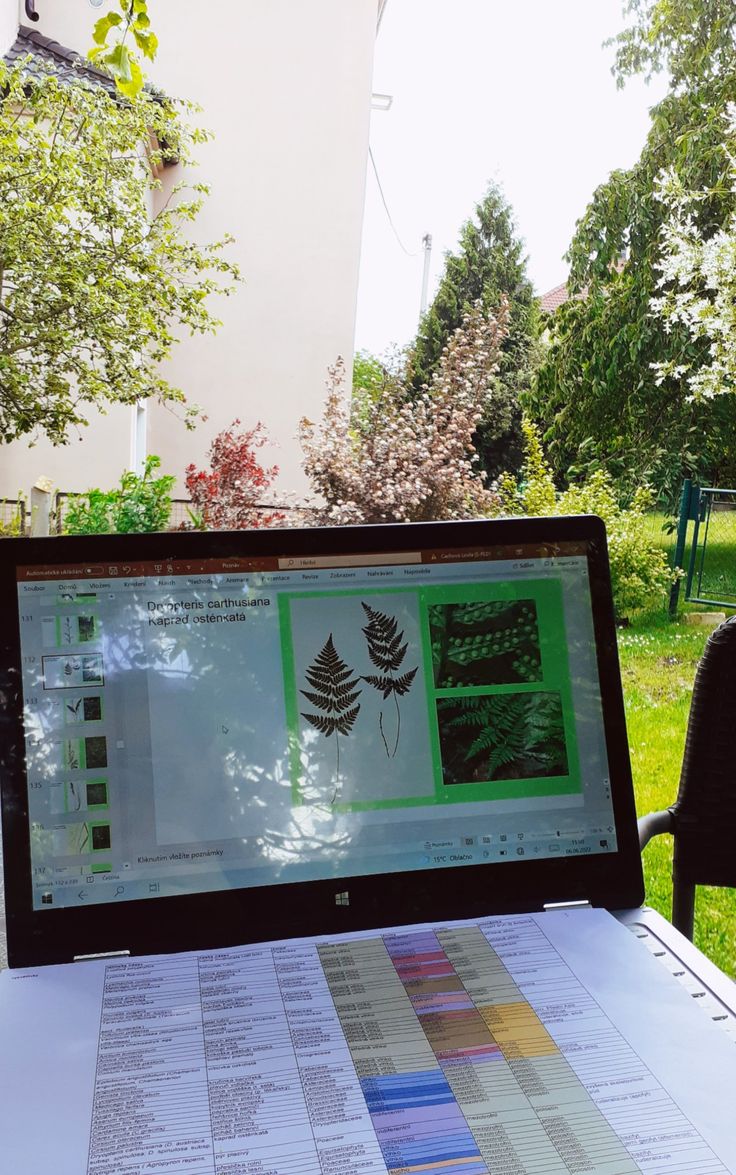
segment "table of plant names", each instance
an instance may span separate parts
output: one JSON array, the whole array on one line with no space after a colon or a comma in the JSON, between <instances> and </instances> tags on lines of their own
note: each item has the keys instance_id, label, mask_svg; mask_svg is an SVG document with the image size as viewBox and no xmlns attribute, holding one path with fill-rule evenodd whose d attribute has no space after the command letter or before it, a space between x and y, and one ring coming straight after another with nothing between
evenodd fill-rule
<instances>
[{"instance_id":1,"label":"table of plant names","mask_svg":"<svg viewBox=\"0 0 736 1175\"><path fill-rule=\"evenodd\" d=\"M728 1175L728 1171L549 941L538 918L522 916L465 924L107 963L105 970L89 1144L87 1175L373 1175L566 1175L685 1175Z\"/></svg>"}]
</instances>

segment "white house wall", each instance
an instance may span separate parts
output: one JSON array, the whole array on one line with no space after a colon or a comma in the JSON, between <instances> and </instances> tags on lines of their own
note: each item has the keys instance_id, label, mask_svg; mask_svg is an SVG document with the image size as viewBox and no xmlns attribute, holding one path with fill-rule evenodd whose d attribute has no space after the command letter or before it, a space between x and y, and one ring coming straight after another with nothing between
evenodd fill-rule
<instances>
[{"instance_id":1,"label":"white house wall","mask_svg":"<svg viewBox=\"0 0 736 1175\"><path fill-rule=\"evenodd\" d=\"M15 40L18 24L19 5L17 0L0 0L0 57L5 53Z\"/></svg>"},{"instance_id":2,"label":"white house wall","mask_svg":"<svg viewBox=\"0 0 736 1175\"><path fill-rule=\"evenodd\" d=\"M162 457L165 471L177 475L177 496L184 496L184 469L189 460L203 465L210 439L237 416L246 428L263 420L277 447L260 455L281 465L280 490L300 493L305 489L296 430L300 416L320 416L327 368L339 355L352 356L367 151L377 0L240 0L202 5L200 0L158 0L151 15L162 46L149 76L170 94L187 96L203 106L201 121L215 132L215 141L197 150L200 163L194 177L209 182L213 192L193 230L200 241L210 241L230 231L237 239L228 255L239 264L245 281L235 294L212 305L224 324L216 336L183 339L165 373L208 418L191 434L169 410L153 404L148 412L148 450ZM130 409L116 409L67 447L12 445L0 451L0 497L46 473L61 489L82 490L93 484L110 487L130 460ZM37 0L41 31L67 45L86 48L96 13L80 0ZM169 172L166 184L181 177Z\"/></svg>"}]
</instances>

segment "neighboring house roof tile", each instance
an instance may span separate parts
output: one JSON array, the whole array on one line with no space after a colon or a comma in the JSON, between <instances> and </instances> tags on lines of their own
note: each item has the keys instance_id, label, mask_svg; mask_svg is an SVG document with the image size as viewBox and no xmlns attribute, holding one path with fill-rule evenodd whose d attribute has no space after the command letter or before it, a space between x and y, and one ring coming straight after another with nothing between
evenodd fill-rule
<instances>
[{"instance_id":1,"label":"neighboring house roof tile","mask_svg":"<svg viewBox=\"0 0 736 1175\"><path fill-rule=\"evenodd\" d=\"M587 297L588 293L587 285L572 296L569 291L566 281L543 294L540 298L540 307L543 312L552 313L571 298L580 299ZM610 272L622 273L626 267L628 259L628 253L622 253L609 267Z\"/></svg>"},{"instance_id":2,"label":"neighboring house roof tile","mask_svg":"<svg viewBox=\"0 0 736 1175\"><path fill-rule=\"evenodd\" d=\"M55 73L64 80L70 81L82 78L104 88L113 96L116 92L114 80L108 75L97 69L76 51L65 46L35 30L21 24L15 41L5 54L3 60L11 66L30 55L31 59L28 65L28 74L33 75L35 62L44 63L53 67Z\"/></svg>"},{"instance_id":3,"label":"neighboring house roof tile","mask_svg":"<svg viewBox=\"0 0 736 1175\"><path fill-rule=\"evenodd\" d=\"M542 311L550 313L554 312L557 308L566 302L570 298L566 281L547 292L540 297L540 307Z\"/></svg>"}]
</instances>

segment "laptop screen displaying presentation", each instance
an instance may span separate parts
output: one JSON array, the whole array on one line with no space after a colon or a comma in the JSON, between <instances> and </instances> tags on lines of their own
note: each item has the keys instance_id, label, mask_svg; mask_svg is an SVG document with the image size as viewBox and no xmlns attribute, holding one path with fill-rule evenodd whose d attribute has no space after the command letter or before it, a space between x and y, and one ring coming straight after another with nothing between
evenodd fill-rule
<instances>
[{"instance_id":1,"label":"laptop screen displaying presentation","mask_svg":"<svg viewBox=\"0 0 736 1175\"><path fill-rule=\"evenodd\" d=\"M8 863L9 920L23 937L54 942L54 927L79 929L85 947L95 923L111 927L162 919L179 928L203 917L235 941L317 929L352 928L351 916L370 918L401 890L407 918L422 912L422 902L465 902L455 915L533 904L532 892L548 877L550 901L600 896L607 886L622 904L641 896L632 835L633 814L602 528L596 519L564 519L215 535L112 536L8 542L16 559L3 584L3 602L12 622L3 655L4 684L11 701L5 768L4 823Z\"/></svg>"}]
</instances>

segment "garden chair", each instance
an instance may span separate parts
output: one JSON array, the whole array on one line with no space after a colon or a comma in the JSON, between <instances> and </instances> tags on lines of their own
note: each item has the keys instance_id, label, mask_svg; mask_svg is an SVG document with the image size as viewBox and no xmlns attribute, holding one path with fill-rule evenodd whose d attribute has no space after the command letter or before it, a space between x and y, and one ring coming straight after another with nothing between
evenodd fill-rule
<instances>
[{"instance_id":1,"label":"garden chair","mask_svg":"<svg viewBox=\"0 0 736 1175\"><path fill-rule=\"evenodd\" d=\"M696 885L736 887L736 616L721 624L709 637L695 677L679 788L676 801L669 809L642 817L638 823L641 850L656 835L666 832L674 834L672 923L692 941Z\"/></svg>"}]
</instances>

